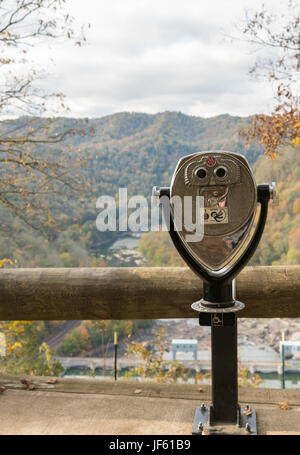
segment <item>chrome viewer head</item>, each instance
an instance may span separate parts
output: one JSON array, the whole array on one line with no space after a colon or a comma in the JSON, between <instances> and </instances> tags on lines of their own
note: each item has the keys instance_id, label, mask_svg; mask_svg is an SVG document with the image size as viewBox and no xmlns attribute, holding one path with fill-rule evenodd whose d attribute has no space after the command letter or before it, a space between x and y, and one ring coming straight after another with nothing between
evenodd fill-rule
<instances>
[{"instance_id":1,"label":"chrome viewer head","mask_svg":"<svg viewBox=\"0 0 300 455\"><path fill-rule=\"evenodd\" d=\"M171 203L170 209L174 219L174 224L183 246L196 262L208 269L214 271L220 270L227 266L239 252L246 241L250 232L255 215L257 202L257 191L252 172L247 161L244 156L235 153L222 151L209 151L197 153L181 158L178 163L173 176L170 189ZM187 234L191 234L190 227L174 216L174 206L171 199L175 196L192 196L192 218L196 220L196 196L203 196L203 238L198 242L186 242ZM182 229L177 229L177 223L181 225Z\"/></svg>"}]
</instances>

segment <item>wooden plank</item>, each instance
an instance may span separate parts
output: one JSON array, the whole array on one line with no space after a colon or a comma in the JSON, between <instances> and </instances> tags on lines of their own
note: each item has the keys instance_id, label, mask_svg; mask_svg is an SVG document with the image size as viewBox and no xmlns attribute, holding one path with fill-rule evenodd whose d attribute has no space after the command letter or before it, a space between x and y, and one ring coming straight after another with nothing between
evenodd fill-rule
<instances>
[{"instance_id":1,"label":"wooden plank","mask_svg":"<svg viewBox=\"0 0 300 455\"><path fill-rule=\"evenodd\" d=\"M182 318L199 317L190 307L191 303L202 298L202 281L187 268L167 267L142 268L70 268L0 269L0 320L77 320ZM263 318L282 317L300 317L300 266L274 266L270 267L246 267L237 278L237 298L246 304L246 308L238 313L239 317Z\"/></svg>"},{"instance_id":2,"label":"wooden plank","mask_svg":"<svg viewBox=\"0 0 300 455\"><path fill-rule=\"evenodd\" d=\"M7 390L21 390L26 388L20 381L21 378L26 378L35 385L37 391L69 393L74 394L88 394L117 395L174 399L197 400L207 402L211 401L211 386L206 384L172 383L158 383L145 381L129 380L122 379L117 381L109 380L68 378L56 378L57 382L54 384L48 384L49 377L26 376L12 375L0 375L0 386L5 386ZM299 389L280 389L256 388L249 386L249 387L238 387L239 403L242 405L248 403L252 405L275 405L280 402L287 402L291 406L295 406L299 408L300 404Z\"/></svg>"},{"instance_id":3,"label":"wooden plank","mask_svg":"<svg viewBox=\"0 0 300 455\"><path fill-rule=\"evenodd\" d=\"M122 440L121 435L191 435L196 407L200 405L198 400L172 399L157 397L148 397L94 394L71 394L59 392L50 393L43 391L16 391L8 390L1 396L0 435L112 435L116 435ZM257 405L255 408L257 415L258 434L276 434L288 431L288 434L296 434L300 432L299 408L293 408L288 411L281 410L275 405ZM134 453L130 449L128 453Z\"/></svg>"},{"instance_id":4,"label":"wooden plank","mask_svg":"<svg viewBox=\"0 0 300 455\"><path fill-rule=\"evenodd\" d=\"M31 381L39 387L33 390L21 390L17 386L20 382L16 376L1 377L1 383L6 384L7 388L1 395L0 434L107 434L112 435L157 434L191 434L196 406L202 403L209 404L211 400L211 392L208 386L185 384L161 384L144 382L118 381L108 381L58 378L58 382L50 388L45 388L47 377L30 377ZM299 406L299 398L297 390L259 389L249 387L239 389L239 401L243 408L246 402L257 411L258 434L296 434L300 433ZM289 410L281 410L276 402L288 401ZM203 392L199 392L199 387L203 387Z\"/></svg>"}]
</instances>

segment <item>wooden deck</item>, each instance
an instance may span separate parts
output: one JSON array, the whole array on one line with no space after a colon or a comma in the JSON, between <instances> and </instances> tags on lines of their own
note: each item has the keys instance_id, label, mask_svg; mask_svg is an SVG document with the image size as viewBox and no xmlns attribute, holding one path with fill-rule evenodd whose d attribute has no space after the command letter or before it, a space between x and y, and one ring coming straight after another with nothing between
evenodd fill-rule
<instances>
[{"instance_id":1,"label":"wooden deck","mask_svg":"<svg viewBox=\"0 0 300 455\"><path fill-rule=\"evenodd\" d=\"M82 434L95 435L191 435L195 407L203 402L207 404L210 402L210 387L205 385L167 384L120 380L116 382L112 381L58 378L56 384L48 384L48 377L34 377L26 378L36 387L29 391L21 382L19 376L0 376L0 384L7 388L0 396L0 435L78 435ZM249 388L239 388L239 401L241 405L249 404L256 409L259 434L300 434L300 390L256 389ZM290 410L283 410L278 406L278 402L288 402Z\"/></svg>"}]
</instances>

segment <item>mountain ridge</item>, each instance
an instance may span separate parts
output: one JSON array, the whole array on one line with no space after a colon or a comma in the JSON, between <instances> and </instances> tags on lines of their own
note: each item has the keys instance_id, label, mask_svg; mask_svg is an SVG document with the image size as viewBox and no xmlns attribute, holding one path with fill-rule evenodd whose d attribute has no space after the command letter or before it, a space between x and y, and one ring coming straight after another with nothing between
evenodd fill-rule
<instances>
[{"instance_id":1,"label":"mountain ridge","mask_svg":"<svg viewBox=\"0 0 300 455\"><path fill-rule=\"evenodd\" d=\"M4 220L11 228L11 233L1 235L0 244L3 256L18 261L19 266L85 266L101 264L101 260L96 260L100 246L118 238L118 232L98 232L95 223L98 213L96 206L96 199L102 195L118 196L118 188L128 188L128 197L135 195L144 195L150 200L153 185L168 186L175 167L180 157L203 150L222 149L245 154L252 165L263 151L261 147L254 143L246 150L244 139L238 133L250 124L251 117L240 117L224 114L210 118L191 116L175 111L166 111L158 114L132 113L118 113L91 120L62 117L48 118L34 117L22 117L0 123L0 136L23 125L22 131L26 133L26 124L33 119L37 127L48 126L50 133L55 134L65 129L73 128L78 130L78 134L67 136L65 140L56 144L41 144L36 146L35 152L41 157L45 154L53 159L63 157L71 161L80 152L83 157L82 167L80 171L85 181L90 183L90 190L73 196L68 195L61 184L58 193L43 197L44 205L51 214L53 221L53 226L46 226L43 235L34 234L22 224L4 207L0 205L0 220Z\"/></svg>"}]
</instances>

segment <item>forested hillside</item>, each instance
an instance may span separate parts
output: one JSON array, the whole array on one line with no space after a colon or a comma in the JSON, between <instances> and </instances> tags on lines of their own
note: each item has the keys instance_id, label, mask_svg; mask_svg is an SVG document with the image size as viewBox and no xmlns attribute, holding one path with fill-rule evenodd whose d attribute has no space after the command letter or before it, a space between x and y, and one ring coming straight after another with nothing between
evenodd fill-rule
<instances>
[{"instance_id":1,"label":"forested hillside","mask_svg":"<svg viewBox=\"0 0 300 455\"><path fill-rule=\"evenodd\" d=\"M0 227L5 227L0 236L1 257L10 259L18 267L42 267L101 266L106 264L99 255L102 246L118 237L119 233L106 232L101 233L96 230L95 221L97 216L96 201L99 196L105 194L113 196L117 195L119 187L127 187L129 196L139 194L150 197L153 185L168 185L176 163L181 156L202 150L215 149L229 150L246 154L252 164L262 151L256 144L246 150L243 139L239 136L239 131L250 123L250 118L233 117L227 114L207 119L189 116L175 112L165 112L153 115L134 113L121 113L97 119L80 119L60 118L52 119L49 126L45 119L35 118L34 128L40 128L45 124L55 134L65 130L75 129L75 134L66 136L65 140L56 144L40 144L40 153L52 157L60 156L67 160L81 156L81 167L78 171L90 188L73 195L62 186L54 194L44 195L42 199L44 208L49 212L50 222L44 226L43 233L35 232L17 219L12 211L0 206ZM5 136L4 132L17 131L28 122L25 117L13 120L8 120L0 123L0 133Z\"/></svg>"},{"instance_id":2,"label":"forested hillside","mask_svg":"<svg viewBox=\"0 0 300 455\"><path fill-rule=\"evenodd\" d=\"M1 257L10 259L16 267L39 267L106 266L105 261L99 253L102 247L118 238L119 232L97 232L95 222L97 216L96 201L98 196L105 194L116 196L119 187L127 187L129 195L140 194L150 197L152 185L169 185L174 168L179 157L199 150L216 149L229 150L245 154L252 165L258 182L276 181L280 202L278 207L271 206L263 240L252 262L259 264L300 263L300 152L299 147L283 147L275 160L267 159L255 143L250 149L245 148L243 140L238 132L249 124L251 118L242 118L223 115L207 119L188 116L173 111L154 115L133 113L121 113L97 119L81 120L59 118L52 120L51 127L54 132L76 127L80 133L69 136L59 144L43 146L42 154L68 154L75 157L81 152L83 166L79 171L90 186L88 191L71 195L61 192L44 196L44 204L53 219L51 225L46 225L43 233L36 232L15 218L13 213L0 207L1 224L10 220L10 230L1 232L0 241ZM140 250L147 258L149 265L176 265L182 262L173 250L166 233L151 233L145 235L140 244ZM11 130L26 122L24 118L0 123L0 131ZM44 120L36 118L36 123L40 126Z\"/></svg>"}]
</instances>

